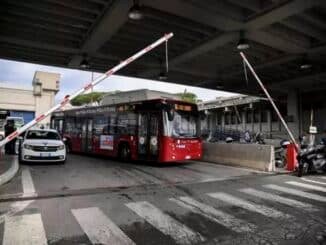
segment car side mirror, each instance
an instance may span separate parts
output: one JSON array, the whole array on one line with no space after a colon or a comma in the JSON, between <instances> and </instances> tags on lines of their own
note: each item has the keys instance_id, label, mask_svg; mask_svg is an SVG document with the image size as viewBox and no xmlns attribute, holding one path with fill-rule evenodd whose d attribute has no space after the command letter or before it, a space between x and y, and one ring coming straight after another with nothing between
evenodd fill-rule
<instances>
[{"instance_id":1,"label":"car side mirror","mask_svg":"<svg viewBox=\"0 0 326 245\"><path fill-rule=\"evenodd\" d=\"M64 142L68 141L66 140L68 139L64 137L62 140Z\"/></svg>"}]
</instances>

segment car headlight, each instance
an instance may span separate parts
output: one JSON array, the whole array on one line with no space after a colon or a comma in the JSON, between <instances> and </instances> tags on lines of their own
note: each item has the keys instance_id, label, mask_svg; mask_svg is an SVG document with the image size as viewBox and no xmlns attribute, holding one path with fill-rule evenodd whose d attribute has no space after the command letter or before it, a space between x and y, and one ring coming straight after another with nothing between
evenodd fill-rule
<instances>
[{"instance_id":1,"label":"car headlight","mask_svg":"<svg viewBox=\"0 0 326 245\"><path fill-rule=\"evenodd\" d=\"M22 145L24 146L24 149L32 150L32 146L27 144Z\"/></svg>"},{"instance_id":2,"label":"car headlight","mask_svg":"<svg viewBox=\"0 0 326 245\"><path fill-rule=\"evenodd\" d=\"M61 145L57 148L60 150L64 150L65 146L63 145Z\"/></svg>"}]
</instances>

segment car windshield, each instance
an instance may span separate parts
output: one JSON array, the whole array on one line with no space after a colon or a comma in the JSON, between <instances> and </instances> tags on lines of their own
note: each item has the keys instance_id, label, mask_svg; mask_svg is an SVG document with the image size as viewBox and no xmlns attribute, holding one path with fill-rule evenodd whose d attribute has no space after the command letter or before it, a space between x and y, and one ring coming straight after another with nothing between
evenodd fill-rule
<instances>
[{"instance_id":1,"label":"car windshield","mask_svg":"<svg viewBox=\"0 0 326 245\"><path fill-rule=\"evenodd\" d=\"M41 139L56 140L60 140L60 137L58 133L50 131L40 131L35 130L31 131L28 131L27 136L26 134L26 139Z\"/></svg>"},{"instance_id":2,"label":"car windshield","mask_svg":"<svg viewBox=\"0 0 326 245\"><path fill-rule=\"evenodd\" d=\"M175 115L172 121L165 120L167 121L167 132L168 136L177 137L195 137L197 136L197 132L196 117L194 116L189 112L187 112L175 111Z\"/></svg>"},{"instance_id":3,"label":"car windshield","mask_svg":"<svg viewBox=\"0 0 326 245\"><path fill-rule=\"evenodd\" d=\"M24 124L24 123L23 119L14 119L15 128L17 128L17 129L22 127Z\"/></svg>"}]
</instances>

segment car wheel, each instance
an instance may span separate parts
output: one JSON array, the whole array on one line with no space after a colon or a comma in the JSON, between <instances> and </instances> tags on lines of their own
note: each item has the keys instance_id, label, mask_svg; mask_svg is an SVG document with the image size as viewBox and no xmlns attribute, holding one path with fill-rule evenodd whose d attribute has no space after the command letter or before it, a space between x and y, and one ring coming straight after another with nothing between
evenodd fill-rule
<instances>
[{"instance_id":1,"label":"car wheel","mask_svg":"<svg viewBox=\"0 0 326 245\"><path fill-rule=\"evenodd\" d=\"M122 144L121 146L120 144L119 151L119 159L124 162L126 162L130 160L131 158L131 154L130 147L126 144Z\"/></svg>"}]
</instances>

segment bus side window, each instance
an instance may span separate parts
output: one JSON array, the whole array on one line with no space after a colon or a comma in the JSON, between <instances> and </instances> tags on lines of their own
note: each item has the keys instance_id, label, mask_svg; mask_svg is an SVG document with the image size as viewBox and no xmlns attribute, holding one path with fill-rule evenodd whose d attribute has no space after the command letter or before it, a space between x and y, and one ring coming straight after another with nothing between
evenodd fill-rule
<instances>
[{"instance_id":1,"label":"bus side window","mask_svg":"<svg viewBox=\"0 0 326 245\"><path fill-rule=\"evenodd\" d=\"M128 124L128 115L126 114L120 114L119 116L118 114L117 127L117 132L118 134L122 134L124 135L128 134L127 126Z\"/></svg>"},{"instance_id":2,"label":"bus side window","mask_svg":"<svg viewBox=\"0 0 326 245\"><path fill-rule=\"evenodd\" d=\"M64 123L63 119L61 119L60 118L58 127L58 131L61 135L63 132L63 121Z\"/></svg>"},{"instance_id":3,"label":"bus side window","mask_svg":"<svg viewBox=\"0 0 326 245\"><path fill-rule=\"evenodd\" d=\"M114 135L116 132L116 116L117 115L114 114L110 115L109 122L109 126L108 124L109 128L109 133L110 135Z\"/></svg>"},{"instance_id":4,"label":"bus side window","mask_svg":"<svg viewBox=\"0 0 326 245\"><path fill-rule=\"evenodd\" d=\"M108 119L103 115L101 116L99 116L95 117L93 128L94 128L94 134L96 135L107 134L108 132L107 133L108 125Z\"/></svg>"},{"instance_id":5,"label":"bus side window","mask_svg":"<svg viewBox=\"0 0 326 245\"><path fill-rule=\"evenodd\" d=\"M130 112L129 114L128 112L128 123L127 128L128 126L128 134L131 135L135 135L136 133L137 121L137 117L136 113L134 113Z\"/></svg>"}]
</instances>

